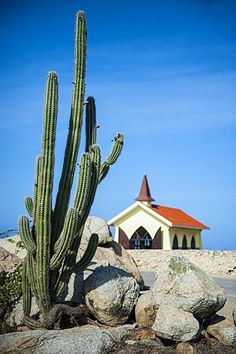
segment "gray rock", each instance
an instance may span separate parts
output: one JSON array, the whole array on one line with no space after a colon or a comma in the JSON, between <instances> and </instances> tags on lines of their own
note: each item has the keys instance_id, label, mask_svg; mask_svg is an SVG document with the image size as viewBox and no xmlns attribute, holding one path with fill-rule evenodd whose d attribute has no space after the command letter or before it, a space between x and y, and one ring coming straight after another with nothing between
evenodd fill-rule
<instances>
[{"instance_id":1,"label":"gray rock","mask_svg":"<svg viewBox=\"0 0 236 354\"><path fill-rule=\"evenodd\" d=\"M228 345L232 345L236 344L236 329L234 325L227 319L221 316L215 315L212 320L210 324L207 328L207 333L208 333L215 338L220 342L223 344Z\"/></svg>"},{"instance_id":2,"label":"gray rock","mask_svg":"<svg viewBox=\"0 0 236 354\"><path fill-rule=\"evenodd\" d=\"M166 260L165 268L161 272L157 272L152 289L152 298L154 305L154 307L158 309L161 304L172 305L193 314L197 319L204 319L209 317L223 307L227 299L224 290L219 287L211 277L210 277L203 271L184 257L175 257L173 256Z\"/></svg>"},{"instance_id":3,"label":"gray rock","mask_svg":"<svg viewBox=\"0 0 236 354\"><path fill-rule=\"evenodd\" d=\"M19 257L14 254L11 253L4 248L2 247L0 247L0 273L2 272L7 273L13 270L21 261Z\"/></svg>"},{"instance_id":4,"label":"gray rock","mask_svg":"<svg viewBox=\"0 0 236 354\"><path fill-rule=\"evenodd\" d=\"M184 342L192 340L197 338L200 333L199 324L192 314L184 311L173 306L169 305L161 305L157 312L155 321L152 327L156 334L158 336L162 338L169 339L179 342Z\"/></svg>"},{"instance_id":5,"label":"gray rock","mask_svg":"<svg viewBox=\"0 0 236 354\"><path fill-rule=\"evenodd\" d=\"M139 270L133 258L121 245L114 241L102 247L98 247L92 262L96 262L95 268L101 265L109 265L123 270L131 274L136 280L140 286L141 290L144 286L144 282Z\"/></svg>"},{"instance_id":6,"label":"gray rock","mask_svg":"<svg viewBox=\"0 0 236 354\"><path fill-rule=\"evenodd\" d=\"M3 353L42 354L101 354L102 351L109 348L116 343L108 332L96 326L87 325L82 327L76 327L65 330L52 330L48 331L44 330L37 330L25 332L15 332L1 335L0 348L0 352Z\"/></svg>"},{"instance_id":7,"label":"gray rock","mask_svg":"<svg viewBox=\"0 0 236 354\"><path fill-rule=\"evenodd\" d=\"M151 295L151 291L147 291L146 293L142 294L139 298L136 306L135 307L135 316L136 322L139 326L144 327L152 327L153 323L154 323L156 314L156 310L154 309Z\"/></svg>"},{"instance_id":8,"label":"gray rock","mask_svg":"<svg viewBox=\"0 0 236 354\"><path fill-rule=\"evenodd\" d=\"M89 216L86 221L84 228L84 233L83 231L82 239L89 241L90 238L93 233L97 234L99 239L98 243L99 245L108 243L112 241L112 236L109 227L106 222L102 219L98 217L94 216Z\"/></svg>"},{"instance_id":9,"label":"gray rock","mask_svg":"<svg viewBox=\"0 0 236 354\"><path fill-rule=\"evenodd\" d=\"M85 301L87 306L90 311L101 323L111 326L123 324L127 321L133 308L136 304L138 300L139 290L139 286L134 278L128 273L123 270L110 266L106 267L98 267L85 281L84 287L85 291Z\"/></svg>"},{"instance_id":10,"label":"gray rock","mask_svg":"<svg viewBox=\"0 0 236 354\"><path fill-rule=\"evenodd\" d=\"M123 270L131 274L135 278L139 285L142 290L144 286L144 282L140 272L135 262L130 254L120 245L114 241L113 241L108 244L98 247L90 265L89 265L87 270L82 273L72 274L68 287L65 291L62 297L63 300L70 301L77 303L80 303L84 301L84 280L97 268L101 266L107 266L109 265ZM87 247L88 241L82 239L80 248L77 257L78 262L84 252Z\"/></svg>"}]
</instances>

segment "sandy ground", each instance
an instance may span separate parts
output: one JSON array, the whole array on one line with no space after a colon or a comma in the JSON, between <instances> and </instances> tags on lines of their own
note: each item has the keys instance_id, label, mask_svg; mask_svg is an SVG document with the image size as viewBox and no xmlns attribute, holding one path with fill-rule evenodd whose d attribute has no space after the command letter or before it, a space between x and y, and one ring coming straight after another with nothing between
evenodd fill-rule
<instances>
[{"instance_id":1,"label":"sandy ground","mask_svg":"<svg viewBox=\"0 0 236 354\"><path fill-rule=\"evenodd\" d=\"M172 256L184 256L208 274L212 276L223 277L234 277L236 280L236 251L227 251L205 250L141 250L129 250L129 252L132 256L136 262L139 268L143 270L156 271L160 269L162 263L165 262L167 257Z\"/></svg>"}]
</instances>

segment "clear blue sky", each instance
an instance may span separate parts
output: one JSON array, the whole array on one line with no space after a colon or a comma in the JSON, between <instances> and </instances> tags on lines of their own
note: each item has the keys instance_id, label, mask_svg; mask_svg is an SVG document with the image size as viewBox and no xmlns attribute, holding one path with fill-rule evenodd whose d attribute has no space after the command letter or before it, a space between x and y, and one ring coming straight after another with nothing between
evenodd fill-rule
<instances>
[{"instance_id":1,"label":"clear blue sky","mask_svg":"<svg viewBox=\"0 0 236 354\"><path fill-rule=\"evenodd\" d=\"M107 220L131 204L138 194L143 175L147 174L152 194L158 204L180 208L209 226L210 230L203 233L204 248L221 249L235 249L236 181L235 153L236 147L236 111L235 88L236 67L235 52L236 26L236 2L232 0L139 0L98 0L77 1L1 0L0 5L0 92L0 113L1 121L0 150L1 154L0 195L0 231L16 227L18 216L24 212L24 195L32 195L35 160L41 145L41 127L45 82L48 71L55 70L59 76L59 109L57 143L56 178L57 183L61 164L68 123L73 75L73 60L74 20L76 11L82 9L86 11L88 24L88 54L86 94L96 98L99 128L99 142L103 149L104 158L109 152L112 138L118 130L125 133L125 146L121 157L99 189L92 213Z\"/></svg>"}]
</instances>

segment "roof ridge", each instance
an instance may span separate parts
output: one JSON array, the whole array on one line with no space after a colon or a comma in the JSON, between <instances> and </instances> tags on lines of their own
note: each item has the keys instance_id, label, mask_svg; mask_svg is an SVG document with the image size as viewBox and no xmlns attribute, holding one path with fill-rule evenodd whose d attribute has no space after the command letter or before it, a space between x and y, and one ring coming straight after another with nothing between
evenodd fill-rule
<instances>
[{"instance_id":1,"label":"roof ridge","mask_svg":"<svg viewBox=\"0 0 236 354\"><path fill-rule=\"evenodd\" d=\"M157 206L171 209L179 210L183 212L183 210L179 208L175 207L171 207L163 205L157 204L152 204L151 207L156 207L154 206L159 207Z\"/></svg>"}]
</instances>

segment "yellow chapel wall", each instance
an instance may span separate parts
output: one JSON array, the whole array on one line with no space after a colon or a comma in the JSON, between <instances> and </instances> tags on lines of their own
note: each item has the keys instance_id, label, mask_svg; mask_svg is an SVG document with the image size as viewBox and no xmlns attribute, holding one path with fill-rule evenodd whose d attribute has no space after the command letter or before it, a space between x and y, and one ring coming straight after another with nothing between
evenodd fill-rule
<instances>
[{"instance_id":1,"label":"yellow chapel wall","mask_svg":"<svg viewBox=\"0 0 236 354\"><path fill-rule=\"evenodd\" d=\"M155 217L141 208L136 208L138 209L134 209L122 217L116 222L114 224L115 228L115 235L114 240L118 243L118 232L119 234L118 228L120 227L125 233L129 239L130 239L136 230L141 226L145 228L150 235L152 240L161 226L162 236L162 248L167 250L171 249L172 245L170 241L169 230L169 226L163 222L160 221Z\"/></svg>"},{"instance_id":2,"label":"yellow chapel wall","mask_svg":"<svg viewBox=\"0 0 236 354\"><path fill-rule=\"evenodd\" d=\"M195 239L196 248L202 249L201 230L196 229L180 228L171 227L170 230L170 240L171 246L172 248L174 236L176 235L178 240L178 244L179 248L182 248L182 243L184 235L186 236L187 244L187 248L191 248L191 239L193 235Z\"/></svg>"}]
</instances>

